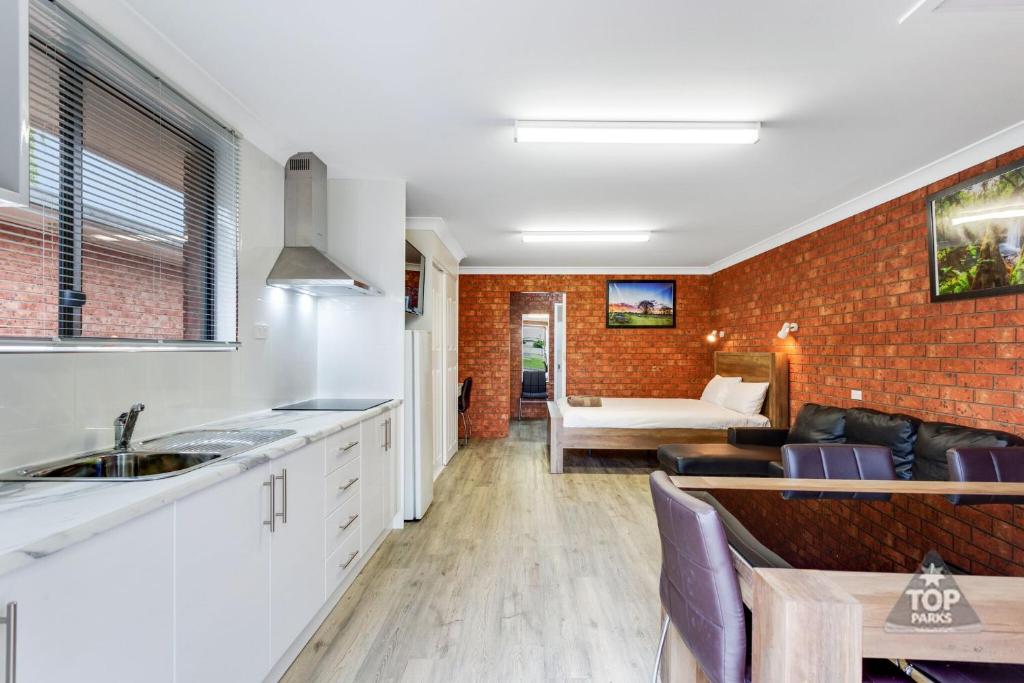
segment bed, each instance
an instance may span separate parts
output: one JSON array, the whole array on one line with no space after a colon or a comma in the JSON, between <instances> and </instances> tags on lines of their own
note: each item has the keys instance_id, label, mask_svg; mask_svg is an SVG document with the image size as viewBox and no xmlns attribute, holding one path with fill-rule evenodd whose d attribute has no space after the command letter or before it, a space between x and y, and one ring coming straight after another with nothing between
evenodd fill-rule
<instances>
[{"instance_id":1,"label":"bed","mask_svg":"<svg viewBox=\"0 0 1024 683\"><path fill-rule=\"evenodd\" d=\"M725 443L728 427L761 426L789 427L788 361L785 353L777 352L716 352L714 358L715 374L731 377L738 377L747 382L769 382L768 391L760 415L744 415L705 401L693 399L603 398L601 407L570 407L565 398L548 402L550 472L554 474L563 472L564 449L597 449L649 451L668 443Z\"/></svg>"}]
</instances>

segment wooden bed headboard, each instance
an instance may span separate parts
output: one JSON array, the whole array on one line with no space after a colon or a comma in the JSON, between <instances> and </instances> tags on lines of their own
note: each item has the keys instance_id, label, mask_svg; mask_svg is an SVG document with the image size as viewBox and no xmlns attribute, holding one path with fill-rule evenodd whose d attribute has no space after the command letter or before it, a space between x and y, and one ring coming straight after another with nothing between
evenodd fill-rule
<instances>
[{"instance_id":1,"label":"wooden bed headboard","mask_svg":"<svg viewBox=\"0 0 1024 683\"><path fill-rule=\"evenodd\" d=\"M770 419L772 428L789 428L789 387L788 356L782 352L736 352L716 351L714 355L715 373L726 377L741 377L744 382L769 382L769 387L761 413Z\"/></svg>"}]
</instances>

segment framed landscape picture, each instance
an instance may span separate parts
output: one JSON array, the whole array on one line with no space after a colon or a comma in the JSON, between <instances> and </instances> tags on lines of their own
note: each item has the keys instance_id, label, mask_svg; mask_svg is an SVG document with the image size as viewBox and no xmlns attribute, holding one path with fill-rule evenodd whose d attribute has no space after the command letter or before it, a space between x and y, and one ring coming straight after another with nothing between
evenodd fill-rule
<instances>
[{"instance_id":1,"label":"framed landscape picture","mask_svg":"<svg viewBox=\"0 0 1024 683\"><path fill-rule=\"evenodd\" d=\"M675 280L607 280L606 324L608 328L675 328Z\"/></svg>"},{"instance_id":2,"label":"framed landscape picture","mask_svg":"<svg viewBox=\"0 0 1024 683\"><path fill-rule=\"evenodd\" d=\"M998 295L1024 291L1024 259L1021 254L1024 243L1024 162L1015 162L927 197L932 301Z\"/></svg>"}]
</instances>

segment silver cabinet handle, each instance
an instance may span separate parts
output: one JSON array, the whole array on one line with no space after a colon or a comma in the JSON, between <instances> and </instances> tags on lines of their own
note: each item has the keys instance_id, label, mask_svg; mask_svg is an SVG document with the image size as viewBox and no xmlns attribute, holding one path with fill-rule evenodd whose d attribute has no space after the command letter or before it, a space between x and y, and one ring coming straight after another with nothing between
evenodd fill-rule
<instances>
[{"instance_id":1,"label":"silver cabinet handle","mask_svg":"<svg viewBox=\"0 0 1024 683\"><path fill-rule=\"evenodd\" d=\"M344 453L350 450L359 444L359 441L353 441L342 447L337 451L340 453Z\"/></svg>"},{"instance_id":2,"label":"silver cabinet handle","mask_svg":"<svg viewBox=\"0 0 1024 683\"><path fill-rule=\"evenodd\" d=\"M340 530L346 530L358 519L359 515L355 513L355 515L350 516L346 523L338 525Z\"/></svg>"},{"instance_id":3,"label":"silver cabinet handle","mask_svg":"<svg viewBox=\"0 0 1024 683\"><path fill-rule=\"evenodd\" d=\"M263 487L269 487L270 491L270 516L269 521L264 521L263 524L270 527L271 534L276 531L276 520L277 516L276 511L276 488L275 484L276 478L272 473L267 480L263 482Z\"/></svg>"},{"instance_id":4,"label":"silver cabinet handle","mask_svg":"<svg viewBox=\"0 0 1024 683\"><path fill-rule=\"evenodd\" d=\"M343 569L347 569L351 565L358 555L360 551L355 551L351 553L347 561L339 565L339 568Z\"/></svg>"},{"instance_id":5,"label":"silver cabinet handle","mask_svg":"<svg viewBox=\"0 0 1024 683\"><path fill-rule=\"evenodd\" d=\"M357 482L359 481L359 477L350 479L347 483L339 486L339 491L343 491L347 490Z\"/></svg>"},{"instance_id":6,"label":"silver cabinet handle","mask_svg":"<svg viewBox=\"0 0 1024 683\"><path fill-rule=\"evenodd\" d=\"M12 601L7 603L4 617L0 617L0 625L6 625L5 650L5 675L4 679L5 683L16 683L17 627L17 603Z\"/></svg>"},{"instance_id":7,"label":"silver cabinet handle","mask_svg":"<svg viewBox=\"0 0 1024 683\"><path fill-rule=\"evenodd\" d=\"M283 467L281 475L275 478L282 482L282 512L277 514L281 519L282 523L287 524L288 520L287 518L288 506L288 492L287 469Z\"/></svg>"}]
</instances>

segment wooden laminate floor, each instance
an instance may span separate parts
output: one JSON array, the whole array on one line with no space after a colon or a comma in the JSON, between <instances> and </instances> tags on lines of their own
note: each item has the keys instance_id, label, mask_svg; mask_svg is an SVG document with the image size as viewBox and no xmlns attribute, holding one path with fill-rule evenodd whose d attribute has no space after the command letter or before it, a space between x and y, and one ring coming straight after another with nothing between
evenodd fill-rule
<instances>
[{"instance_id":1,"label":"wooden laminate floor","mask_svg":"<svg viewBox=\"0 0 1024 683\"><path fill-rule=\"evenodd\" d=\"M478 440L460 451L435 483L435 497L425 519L392 533L282 679L289 683L476 681L579 681L624 682L649 680L659 633L657 581L660 552L646 475L656 464L652 456L567 457L565 475L548 474L544 421L513 423L511 436L503 440Z\"/></svg>"}]
</instances>

